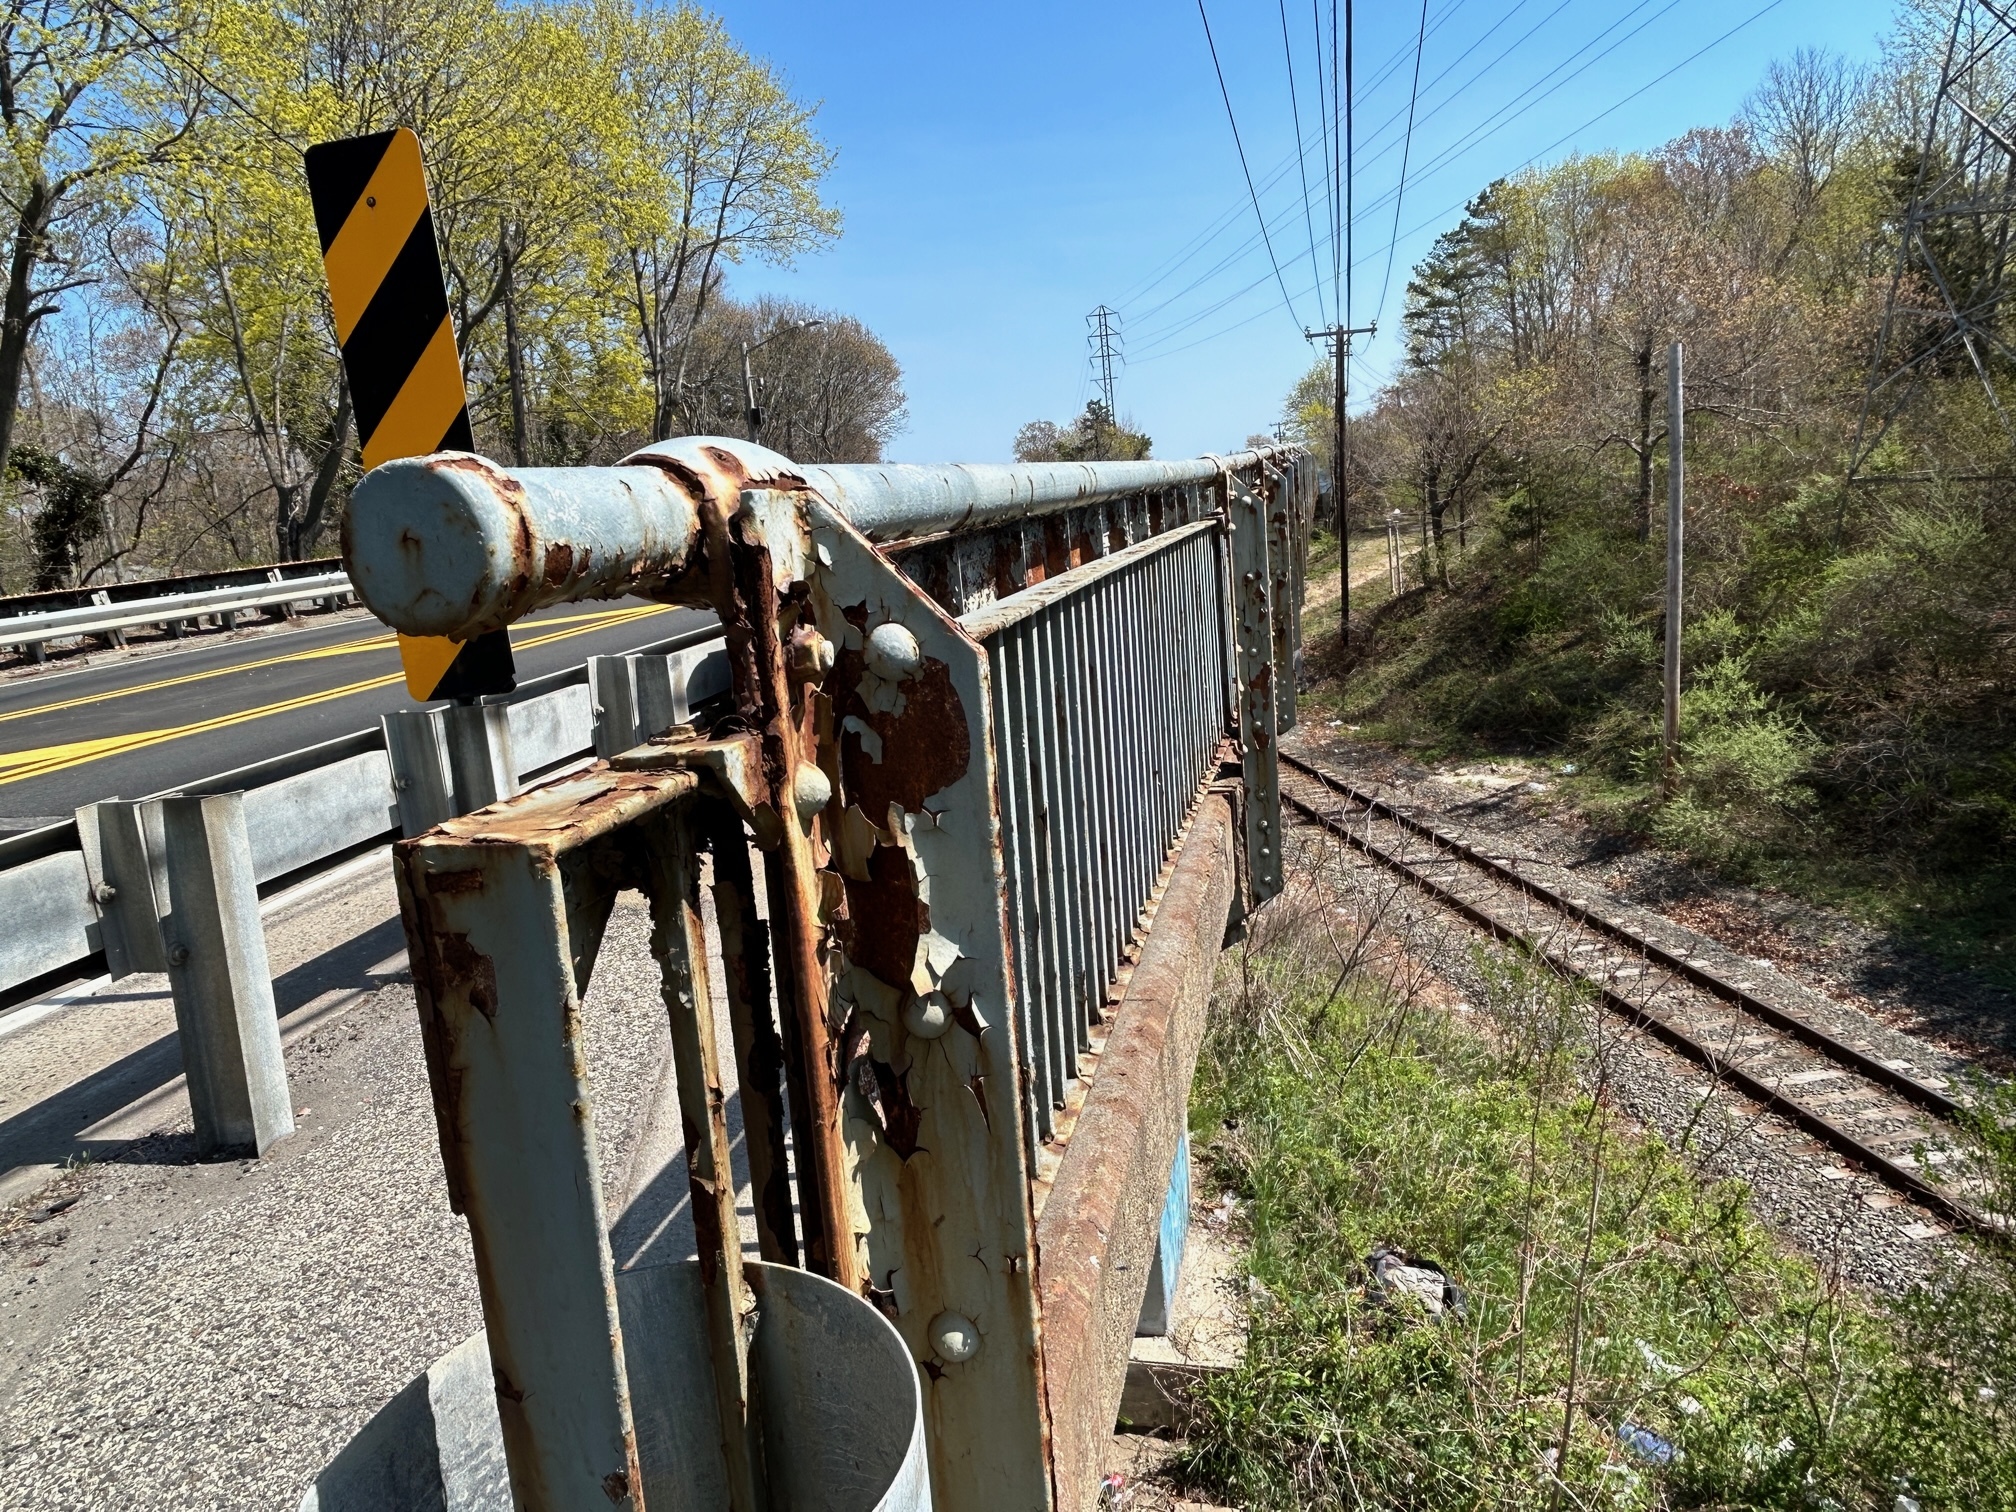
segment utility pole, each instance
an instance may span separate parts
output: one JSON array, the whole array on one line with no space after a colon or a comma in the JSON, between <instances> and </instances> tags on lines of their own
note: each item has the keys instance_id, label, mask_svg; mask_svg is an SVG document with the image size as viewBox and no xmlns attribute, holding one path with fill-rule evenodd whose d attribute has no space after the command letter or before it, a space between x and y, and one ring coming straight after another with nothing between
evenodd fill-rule
<instances>
[{"instance_id":1,"label":"utility pole","mask_svg":"<svg viewBox=\"0 0 2016 1512\"><path fill-rule=\"evenodd\" d=\"M1335 429L1334 433L1332 479L1340 553L1341 612L1340 617L1340 645L1349 645L1350 574L1348 520L1348 368L1351 338L1356 335L1376 335L1376 322L1363 327L1332 326L1321 330L1305 331L1305 340L1328 340L1332 346L1335 364L1333 399Z\"/></svg>"},{"instance_id":2,"label":"utility pole","mask_svg":"<svg viewBox=\"0 0 2016 1512\"><path fill-rule=\"evenodd\" d=\"M1683 346L1676 342L1669 346L1667 441L1669 457L1664 666L1664 738L1663 789L1670 795L1677 776L1678 760L1682 630L1682 586L1684 555L1684 403Z\"/></svg>"},{"instance_id":3,"label":"utility pole","mask_svg":"<svg viewBox=\"0 0 2016 1512\"><path fill-rule=\"evenodd\" d=\"M824 320L815 318L786 324L778 327L754 343L745 342L741 343L742 365L745 387L748 439L753 443L759 442L764 413L758 402L757 391L750 360L752 354L768 343L786 334L823 325Z\"/></svg>"}]
</instances>

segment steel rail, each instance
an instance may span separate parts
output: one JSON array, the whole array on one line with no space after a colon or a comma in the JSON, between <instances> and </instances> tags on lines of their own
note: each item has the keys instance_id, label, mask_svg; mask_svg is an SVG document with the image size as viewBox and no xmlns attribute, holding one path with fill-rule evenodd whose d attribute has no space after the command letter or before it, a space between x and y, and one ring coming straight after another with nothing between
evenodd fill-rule
<instances>
[{"instance_id":1,"label":"steel rail","mask_svg":"<svg viewBox=\"0 0 2016 1512\"><path fill-rule=\"evenodd\" d=\"M1408 881L1496 939L1512 944L1565 978L1589 983L1607 1008L1651 1031L1655 1036L1755 1102L1868 1169L1924 1207L1971 1231L1994 1232L1997 1227L1978 1211L1867 1144L1817 1110L1750 1073L1661 1014L1620 994L1576 963L1426 874L1420 867L1284 789L1283 801L1302 815ZM1306 762L1282 753L1281 761L1328 790L1363 805L1368 812L1447 848L1451 853L1612 940L1638 950L1660 964L1688 965L1650 942L1517 873ZM1866 1066L1897 1074L1844 1045L1852 1069L1892 1091L1903 1091L1892 1080L1867 1075ZM1759 1000L1724 982L1732 1005L1745 1009ZM1802 1022L1766 1005L1768 1013L1757 1016L1772 1024ZM1689 982L1715 992L1688 971L1675 971ZM1906 1078L1908 1085L1935 1096L1939 1095ZM1961 1106L1942 1098L1955 1113ZM1841 1044L1816 1029L1829 1044Z\"/></svg>"},{"instance_id":2,"label":"steel rail","mask_svg":"<svg viewBox=\"0 0 2016 1512\"><path fill-rule=\"evenodd\" d=\"M1435 844L1571 918L1745 1012L1794 1037L1868 1079L1877 1082L1942 1118L1953 1119L1963 1110L1959 1102L1850 1046L1813 1024L1764 1001L1735 984L1598 913L1351 784L1284 752L1281 761L1381 817Z\"/></svg>"}]
</instances>

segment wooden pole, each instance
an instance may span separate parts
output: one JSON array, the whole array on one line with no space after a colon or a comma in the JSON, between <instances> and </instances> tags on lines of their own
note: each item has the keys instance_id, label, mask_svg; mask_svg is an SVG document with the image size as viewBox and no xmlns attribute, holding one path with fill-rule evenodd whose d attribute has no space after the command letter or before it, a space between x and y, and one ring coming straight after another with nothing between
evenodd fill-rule
<instances>
[{"instance_id":1,"label":"wooden pole","mask_svg":"<svg viewBox=\"0 0 2016 1512\"><path fill-rule=\"evenodd\" d=\"M1350 590L1351 566L1349 556L1348 470L1349 466L1347 405L1348 397L1348 366L1350 331L1339 329L1334 338L1335 364L1334 404L1335 410L1335 442L1333 452L1333 488L1337 503L1337 523L1340 551L1340 644L1349 647Z\"/></svg>"},{"instance_id":2,"label":"wooden pole","mask_svg":"<svg viewBox=\"0 0 2016 1512\"><path fill-rule=\"evenodd\" d=\"M1682 625L1682 591L1684 554L1684 388L1682 344L1675 342L1669 346L1668 379L1668 439L1669 457L1664 665L1664 742L1663 787L1670 794L1678 773Z\"/></svg>"}]
</instances>

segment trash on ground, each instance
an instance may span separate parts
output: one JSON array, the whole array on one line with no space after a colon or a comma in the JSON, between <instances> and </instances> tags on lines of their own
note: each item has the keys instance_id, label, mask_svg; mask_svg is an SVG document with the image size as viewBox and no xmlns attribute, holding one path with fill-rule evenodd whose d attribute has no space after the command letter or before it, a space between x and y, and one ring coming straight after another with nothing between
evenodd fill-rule
<instances>
[{"instance_id":1,"label":"trash on ground","mask_svg":"<svg viewBox=\"0 0 2016 1512\"><path fill-rule=\"evenodd\" d=\"M1375 1300L1391 1306L1405 1297L1420 1305L1430 1317L1459 1316L1464 1312L1464 1295L1460 1286L1435 1261L1411 1255L1395 1247L1381 1246L1374 1250L1365 1262L1371 1277L1367 1293Z\"/></svg>"},{"instance_id":2,"label":"trash on ground","mask_svg":"<svg viewBox=\"0 0 2016 1512\"><path fill-rule=\"evenodd\" d=\"M1681 1452L1668 1440L1648 1428L1628 1422L1619 1424L1617 1436L1620 1443L1627 1451L1645 1463L1664 1467L1679 1458Z\"/></svg>"}]
</instances>

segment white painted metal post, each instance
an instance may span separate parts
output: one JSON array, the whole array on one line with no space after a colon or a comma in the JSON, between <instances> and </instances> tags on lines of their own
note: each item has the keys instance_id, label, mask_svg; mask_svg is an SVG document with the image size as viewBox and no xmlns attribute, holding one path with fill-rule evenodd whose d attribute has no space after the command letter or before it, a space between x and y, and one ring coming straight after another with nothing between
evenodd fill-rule
<instances>
[{"instance_id":1,"label":"white painted metal post","mask_svg":"<svg viewBox=\"0 0 2016 1512\"><path fill-rule=\"evenodd\" d=\"M166 961L200 1153L207 1154L248 1147L261 1155L295 1131L241 793L159 799L169 907L163 930Z\"/></svg>"},{"instance_id":2,"label":"white painted metal post","mask_svg":"<svg viewBox=\"0 0 2016 1512\"><path fill-rule=\"evenodd\" d=\"M396 711L381 717L402 835L412 838L455 815L446 737L440 709Z\"/></svg>"},{"instance_id":3,"label":"white painted metal post","mask_svg":"<svg viewBox=\"0 0 2016 1512\"><path fill-rule=\"evenodd\" d=\"M1668 437L1669 460L1664 663L1664 786L1670 791L1678 771L1682 624L1682 590L1684 559L1684 385L1682 344L1675 342L1669 347L1668 400Z\"/></svg>"},{"instance_id":4,"label":"white painted metal post","mask_svg":"<svg viewBox=\"0 0 2016 1512\"><path fill-rule=\"evenodd\" d=\"M456 812L469 813L516 794L518 786L507 708L502 702L452 706L442 710Z\"/></svg>"}]
</instances>

